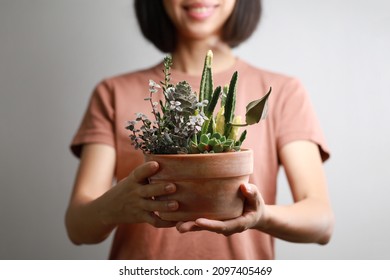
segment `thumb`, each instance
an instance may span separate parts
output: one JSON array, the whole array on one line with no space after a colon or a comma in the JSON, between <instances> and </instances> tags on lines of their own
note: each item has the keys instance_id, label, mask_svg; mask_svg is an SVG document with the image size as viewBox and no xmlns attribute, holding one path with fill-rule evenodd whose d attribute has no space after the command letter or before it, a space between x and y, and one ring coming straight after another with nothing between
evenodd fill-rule
<instances>
[{"instance_id":1,"label":"thumb","mask_svg":"<svg viewBox=\"0 0 390 280\"><path fill-rule=\"evenodd\" d=\"M255 206L257 203L258 197L258 193L255 186L251 184L247 183L245 184L241 184L240 187L241 191L244 196L246 200L248 205L253 206Z\"/></svg>"}]
</instances>

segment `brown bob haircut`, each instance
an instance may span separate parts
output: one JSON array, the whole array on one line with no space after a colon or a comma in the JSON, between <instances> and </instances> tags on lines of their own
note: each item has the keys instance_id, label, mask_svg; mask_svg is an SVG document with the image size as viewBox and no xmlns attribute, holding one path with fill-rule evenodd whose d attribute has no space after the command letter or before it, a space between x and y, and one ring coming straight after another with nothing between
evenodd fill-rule
<instances>
[{"instance_id":1,"label":"brown bob haircut","mask_svg":"<svg viewBox=\"0 0 390 280\"><path fill-rule=\"evenodd\" d=\"M141 30L145 38L151 42L160 50L165 53L170 53L174 51L176 44L176 31L172 22L165 11L162 0L135 0L134 4L136 16ZM222 39L231 47L235 47L250 37L256 28L261 16L262 9L261 0L236 0L236 4L231 16L228 19L223 29Z\"/></svg>"}]
</instances>

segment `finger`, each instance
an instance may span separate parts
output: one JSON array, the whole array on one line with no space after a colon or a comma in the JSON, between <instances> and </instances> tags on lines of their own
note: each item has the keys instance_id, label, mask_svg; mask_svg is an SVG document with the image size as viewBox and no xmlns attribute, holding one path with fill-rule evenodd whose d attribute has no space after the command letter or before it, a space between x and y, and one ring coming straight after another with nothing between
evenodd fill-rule
<instances>
[{"instance_id":1,"label":"finger","mask_svg":"<svg viewBox=\"0 0 390 280\"><path fill-rule=\"evenodd\" d=\"M188 222L179 222L176 224L176 228L180 233L184 233L192 231L198 231L203 230L197 226L194 221L190 221Z\"/></svg>"},{"instance_id":2,"label":"finger","mask_svg":"<svg viewBox=\"0 0 390 280\"><path fill-rule=\"evenodd\" d=\"M163 212L171 212L177 210L179 207L179 203L176 201L170 200L162 201L145 199L142 203L142 208L146 211L150 211L150 212L154 211Z\"/></svg>"},{"instance_id":3,"label":"finger","mask_svg":"<svg viewBox=\"0 0 390 280\"><path fill-rule=\"evenodd\" d=\"M212 220L207 219L203 218L197 219L195 222L196 226L205 230L206 230L227 235L244 231L248 229L247 224L247 218L243 216L233 219L224 221Z\"/></svg>"},{"instance_id":4,"label":"finger","mask_svg":"<svg viewBox=\"0 0 390 280\"><path fill-rule=\"evenodd\" d=\"M132 173L133 177L135 182L142 183L143 183L148 180L147 179L153 175L158 172L159 167L158 163L154 161L149 161L151 162L147 162L137 167Z\"/></svg>"},{"instance_id":5,"label":"finger","mask_svg":"<svg viewBox=\"0 0 390 280\"><path fill-rule=\"evenodd\" d=\"M176 222L162 220L159 216L152 212L145 212L145 221L155 227L159 228L163 228L174 227L176 223Z\"/></svg>"},{"instance_id":6,"label":"finger","mask_svg":"<svg viewBox=\"0 0 390 280\"><path fill-rule=\"evenodd\" d=\"M215 231L222 232L227 230L226 222L222 221L206 219L207 218L200 218L196 220L195 223L198 227L200 227L204 229Z\"/></svg>"},{"instance_id":7,"label":"finger","mask_svg":"<svg viewBox=\"0 0 390 280\"><path fill-rule=\"evenodd\" d=\"M171 183L153 183L155 184L151 184L140 186L139 191L139 195L144 198L148 198L161 196L169 194L176 192L176 185L175 185Z\"/></svg>"}]
</instances>

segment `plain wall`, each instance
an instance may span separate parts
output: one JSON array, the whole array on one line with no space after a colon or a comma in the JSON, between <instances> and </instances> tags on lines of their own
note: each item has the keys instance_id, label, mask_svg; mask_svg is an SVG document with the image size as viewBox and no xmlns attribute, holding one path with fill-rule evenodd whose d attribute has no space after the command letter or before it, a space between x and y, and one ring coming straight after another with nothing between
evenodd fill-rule
<instances>
[{"instance_id":1,"label":"plain wall","mask_svg":"<svg viewBox=\"0 0 390 280\"><path fill-rule=\"evenodd\" d=\"M107 259L111 239L94 246L73 246L67 238L64 223L64 215L78 162L71 154L68 147L84 112L93 87L103 78L149 66L161 60L164 56L142 38L135 22L131 0L34 0L0 0L0 188L0 259ZM390 233L390 174L389 158L390 128L390 2L386 0L359 1L355 0L303 1L265 0L262 21L254 36L234 52L256 66L301 78L309 92L332 152L332 157L325 165L332 202L336 217L336 225L333 238L327 246L308 244L295 244L276 240L276 255L278 259L390 259L390 242L386 241ZM277 199L281 203L288 203L292 200L282 171Z\"/></svg>"}]
</instances>

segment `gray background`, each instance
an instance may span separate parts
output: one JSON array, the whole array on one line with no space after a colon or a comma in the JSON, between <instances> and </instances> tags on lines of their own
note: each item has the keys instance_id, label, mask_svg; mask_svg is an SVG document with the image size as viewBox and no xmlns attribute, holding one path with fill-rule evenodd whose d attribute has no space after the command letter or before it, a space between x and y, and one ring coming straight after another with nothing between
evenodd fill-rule
<instances>
[{"instance_id":1,"label":"gray background","mask_svg":"<svg viewBox=\"0 0 390 280\"><path fill-rule=\"evenodd\" d=\"M67 239L63 220L78 161L69 152L68 145L80 121L92 89L102 78L152 65L164 56L143 40L135 23L131 0L34 0L0 0L0 179L0 259L106 259L111 240L95 246L74 246ZM276 255L278 259L390 259L389 191L390 185L389 149L390 75L390 2L386 0L361 1L357 0L297 0L293 1L265 0L263 21L253 38L236 50L237 55L260 67L299 77L308 89L332 151L332 159L325 165L336 218L336 225L333 238L328 246L293 244L281 241L276 241ZM289 203L291 200L283 173L280 174L279 203Z\"/></svg>"}]
</instances>

